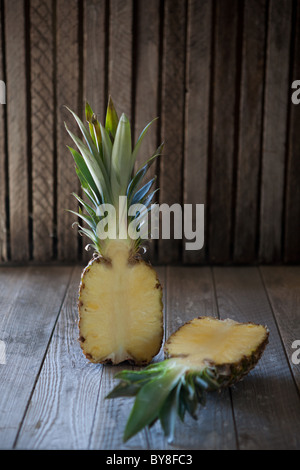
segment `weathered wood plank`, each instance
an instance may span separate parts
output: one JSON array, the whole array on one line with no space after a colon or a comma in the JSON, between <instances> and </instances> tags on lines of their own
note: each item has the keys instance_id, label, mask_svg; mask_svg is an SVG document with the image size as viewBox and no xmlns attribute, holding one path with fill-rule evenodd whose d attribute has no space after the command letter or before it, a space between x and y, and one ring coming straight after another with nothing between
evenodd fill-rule
<instances>
[{"instance_id":1,"label":"weathered wood plank","mask_svg":"<svg viewBox=\"0 0 300 470\"><path fill-rule=\"evenodd\" d=\"M74 215L69 213L66 209L77 211L78 205L76 199L70 194L80 189L72 157L65 145L75 146L65 130L64 121L73 131L77 127L73 118L64 106L68 106L78 114L82 111L82 103L79 103L79 58L78 37L79 19L78 2L71 2L67 0L60 0L56 5L56 94L57 114L56 119L57 171L57 255L59 260L76 260L78 255L78 235L76 226L72 231L71 225L74 221Z\"/></svg>"},{"instance_id":2,"label":"weathered wood plank","mask_svg":"<svg viewBox=\"0 0 300 470\"><path fill-rule=\"evenodd\" d=\"M284 346L297 384L300 392L300 364L295 364L292 360L292 356L295 351L292 346L295 340L300 341L300 267L260 267L266 288Z\"/></svg>"},{"instance_id":3,"label":"weathered wood plank","mask_svg":"<svg viewBox=\"0 0 300 470\"><path fill-rule=\"evenodd\" d=\"M195 227L195 204L206 204L207 184L207 170L209 135L209 108L211 65L212 14L213 2L206 0L200 3L196 0L190 0L188 6L188 24L186 70L186 95L185 118L185 147L184 180L184 204L193 204L193 227ZM188 251L183 248L183 262L189 264L197 264L205 260L205 246L200 252Z\"/></svg>"},{"instance_id":4,"label":"weathered wood plank","mask_svg":"<svg viewBox=\"0 0 300 470\"><path fill-rule=\"evenodd\" d=\"M261 188L260 231L260 262L276 262L280 260L282 247L282 217L284 194L284 179L287 136L287 116L289 95L286 90L289 77L290 43L291 39L291 17L293 1L287 0L280 1L270 0L269 15L267 62L266 71L264 125L262 165Z\"/></svg>"},{"instance_id":5,"label":"weathered wood plank","mask_svg":"<svg viewBox=\"0 0 300 470\"><path fill-rule=\"evenodd\" d=\"M133 0L128 0L125 2L122 0L110 0L109 5L110 10L109 37L109 76L108 91L114 102L118 113L120 114L124 112L131 121L132 117L132 55L133 33Z\"/></svg>"},{"instance_id":6,"label":"weathered wood plank","mask_svg":"<svg viewBox=\"0 0 300 470\"><path fill-rule=\"evenodd\" d=\"M102 450L100 449L111 450L120 449L124 450L147 449L148 447L145 431L141 432L124 444L122 438L126 421L127 421L134 399L129 398L113 400L104 400L108 393L113 389L116 384L114 379L114 375L125 368L122 366L105 366L105 369L100 388L97 406L94 418L93 431L91 436L89 449L94 450Z\"/></svg>"},{"instance_id":7,"label":"weathered wood plank","mask_svg":"<svg viewBox=\"0 0 300 470\"><path fill-rule=\"evenodd\" d=\"M32 163L32 206L33 228L33 258L39 261L46 261L51 259L53 255L54 193L54 157L54 83L53 79L54 65L53 2L49 0L32 0L30 4L30 39L31 55L30 66L31 88L31 141Z\"/></svg>"},{"instance_id":8,"label":"weathered wood plank","mask_svg":"<svg viewBox=\"0 0 300 470\"><path fill-rule=\"evenodd\" d=\"M163 53L162 76L162 138L166 144L164 152L165 156L160 161L160 192L159 197L160 203L165 203L170 206L175 203L182 204L182 178L184 141L183 137L184 121L185 71L185 48L186 26L186 2L179 0L165 0L164 5L164 34ZM171 240L159 240L158 244L159 252L159 262L163 264L174 263L178 262L181 257L180 249L182 241L173 239L173 233L171 229Z\"/></svg>"},{"instance_id":9,"label":"weathered wood plank","mask_svg":"<svg viewBox=\"0 0 300 470\"><path fill-rule=\"evenodd\" d=\"M239 112L239 130L238 161L235 215L234 240L234 261L244 263L252 262L256 260L257 240L257 232L259 181L259 175L261 155L262 118L263 104L265 51L266 0L246 0L244 8L243 47L243 55L241 85L241 98Z\"/></svg>"},{"instance_id":10,"label":"weathered wood plank","mask_svg":"<svg viewBox=\"0 0 300 470\"><path fill-rule=\"evenodd\" d=\"M161 121L158 104L159 95L160 33L160 0L153 0L150 2L136 2L136 32L134 38L134 58L135 64L134 77L135 81L134 102L135 109L134 112L135 117L134 122L134 140L137 141L138 137L145 126L156 117L160 117L149 130L137 159L135 169L136 170L153 154L159 144L157 137L160 133ZM153 263L155 260L155 251L156 243L154 240L148 243L148 249L147 256ZM147 181L151 179L158 173L158 165L156 160L148 171ZM154 183L153 190L158 186ZM158 199L153 198L153 203Z\"/></svg>"},{"instance_id":11,"label":"weathered wood plank","mask_svg":"<svg viewBox=\"0 0 300 470\"><path fill-rule=\"evenodd\" d=\"M105 96L106 76L106 53L105 49L106 43L106 0L84 0L84 7L85 21L84 26L84 56L85 60L84 71L84 96L91 106L93 110L97 115L102 123L105 119L105 110L107 103L107 97Z\"/></svg>"},{"instance_id":12,"label":"weathered wood plank","mask_svg":"<svg viewBox=\"0 0 300 470\"><path fill-rule=\"evenodd\" d=\"M85 0L84 3L84 91L84 98L90 105L100 121L105 123L105 110L108 98L106 95L106 57L107 53L106 48L106 37L107 33L106 28L106 7L107 3L106 0ZM84 249L91 241L84 235L82 238L82 258L84 262L88 262L93 253ZM83 198L86 202L87 197L83 194Z\"/></svg>"},{"instance_id":13,"label":"weathered wood plank","mask_svg":"<svg viewBox=\"0 0 300 470\"><path fill-rule=\"evenodd\" d=\"M6 110L5 105L0 105L0 261L7 261L7 225L6 202L6 194L7 190L6 183L6 161L7 157L6 152L6 133L5 129L6 115ZM2 0L0 3L0 80L5 82L5 78L4 49L4 44L2 40L4 32L3 30L4 20L4 4Z\"/></svg>"},{"instance_id":14,"label":"weathered wood plank","mask_svg":"<svg viewBox=\"0 0 300 470\"><path fill-rule=\"evenodd\" d=\"M89 441L103 368L101 365L91 365L85 358L78 343L77 308L78 286L80 281L81 267L76 267L73 272L70 284L51 341L43 366L30 401L30 405L21 428L16 447L24 449L88 449Z\"/></svg>"},{"instance_id":15,"label":"weathered wood plank","mask_svg":"<svg viewBox=\"0 0 300 470\"><path fill-rule=\"evenodd\" d=\"M17 294L10 297L9 309L6 303L0 305L0 337L6 344L6 365L1 366L0 393L1 400L0 415L1 426L0 431L1 449L12 448L27 405L34 387L55 322L58 315L70 276L70 267L32 267L27 270L25 277L20 281L22 286L18 287L19 279L17 274Z\"/></svg>"},{"instance_id":16,"label":"weathered wood plank","mask_svg":"<svg viewBox=\"0 0 300 470\"><path fill-rule=\"evenodd\" d=\"M255 323L266 324L270 331L270 342L258 366L244 381L231 388L235 421L238 435L239 449L298 449L300 444L300 400L281 342L267 296L257 268L215 268L214 273L219 311L221 318L231 318L237 321L246 322L251 321Z\"/></svg>"},{"instance_id":17,"label":"weathered wood plank","mask_svg":"<svg viewBox=\"0 0 300 470\"><path fill-rule=\"evenodd\" d=\"M233 166L235 146L235 108L236 104L237 42L238 12L238 0L223 0L216 2L216 13L214 58L214 74L213 81L214 85L213 98L213 115L211 153L211 163L209 179L209 225L208 229L209 237L209 257L211 262L220 263L228 262L231 255L230 251L232 223L232 202Z\"/></svg>"},{"instance_id":18,"label":"weathered wood plank","mask_svg":"<svg viewBox=\"0 0 300 470\"><path fill-rule=\"evenodd\" d=\"M137 2L137 19L135 41L135 60L136 64L135 77L135 142L144 127L151 121L158 116L158 96L159 92L158 85L159 78L160 18L160 4L159 0L154 0L150 2ZM156 149L157 137L157 127L161 125L161 118L154 123L148 132L137 161L137 167L140 167L142 163L150 157ZM153 177L156 173L156 166L154 163L149 172L149 176Z\"/></svg>"},{"instance_id":19,"label":"weathered wood plank","mask_svg":"<svg viewBox=\"0 0 300 470\"><path fill-rule=\"evenodd\" d=\"M169 267L167 270L167 298L166 333L167 338L182 325L187 321L199 316L212 316L217 317L218 313L214 291L212 276L209 268L198 268L194 267L188 268L173 268ZM180 448L197 449L234 449L236 446L236 442L230 397L228 391L224 390L221 395L215 394L210 394L208 398L206 407L198 410L198 421L194 421L188 416L183 426L178 419L173 446Z\"/></svg>"},{"instance_id":20,"label":"weathered wood plank","mask_svg":"<svg viewBox=\"0 0 300 470\"><path fill-rule=\"evenodd\" d=\"M26 60L25 3L17 0L5 0L5 37L10 39L6 41L6 49L7 111L9 185L10 242L11 256L14 261L25 261L29 259L29 230L28 159L27 94L26 71Z\"/></svg>"},{"instance_id":21,"label":"weathered wood plank","mask_svg":"<svg viewBox=\"0 0 300 470\"><path fill-rule=\"evenodd\" d=\"M300 231L300 141L299 137L300 119L300 107L291 104L290 111L288 154L286 197L285 216L285 235L284 260L288 262L300 262L300 241L299 237ZM292 80L299 80L300 74L300 2L297 0L297 5L296 33L293 39L294 43L294 57L291 57L293 64Z\"/></svg>"}]
</instances>

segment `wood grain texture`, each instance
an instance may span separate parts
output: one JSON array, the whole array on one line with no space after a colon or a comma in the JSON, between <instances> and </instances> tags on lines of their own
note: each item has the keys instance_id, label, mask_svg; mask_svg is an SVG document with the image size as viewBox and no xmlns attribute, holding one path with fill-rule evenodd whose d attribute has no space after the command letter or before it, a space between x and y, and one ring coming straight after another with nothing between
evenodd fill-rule
<instances>
[{"instance_id":1,"label":"wood grain texture","mask_svg":"<svg viewBox=\"0 0 300 470\"><path fill-rule=\"evenodd\" d=\"M214 290L213 281L210 268L186 268L168 267L167 272L166 338L187 321L199 316L210 316L217 317L218 313ZM203 449L209 450L221 448L226 449L236 449L236 440L229 393L226 389L219 394L209 394L206 407L198 409L198 420L187 417L183 426L178 419L173 446L176 448Z\"/></svg>"},{"instance_id":2,"label":"wood grain texture","mask_svg":"<svg viewBox=\"0 0 300 470\"><path fill-rule=\"evenodd\" d=\"M16 448L27 449L88 449L89 439L93 424L93 420L103 369L102 365L93 365L88 362L83 355L78 342L77 307L78 288L80 280L81 267L76 267L73 272L70 284L52 338L45 360L31 399L29 408L20 431Z\"/></svg>"},{"instance_id":3,"label":"wood grain texture","mask_svg":"<svg viewBox=\"0 0 300 470\"><path fill-rule=\"evenodd\" d=\"M27 95L25 37L25 3L17 0L5 0L5 26L6 48L7 105L7 128L8 132L7 141L8 150L9 186L10 243L11 256L14 261L25 261L29 259L29 230L28 161Z\"/></svg>"},{"instance_id":4,"label":"wood grain texture","mask_svg":"<svg viewBox=\"0 0 300 470\"><path fill-rule=\"evenodd\" d=\"M220 394L209 393L207 407L199 409L198 422L186 419L184 424L178 423L175 439L172 445L166 442L159 424L140 433L125 445L122 441L123 430L132 404L131 399L104 400L107 394L116 383L114 374L128 365L113 367L91 364L84 358L77 341L78 332L76 300L81 267L74 268L60 267L0 268L0 340L6 343L6 364L0 364L0 449L122 449L126 450L145 449L185 450L190 449L299 449L300 423L299 366L291 364L291 343L299 334L300 296L299 287L300 271L298 267L265 267L261 269L262 277L257 268L215 268L212 273L209 267L158 267L158 275L164 287L165 319L165 333L167 337L186 321L200 315L204 315L267 324L270 331L270 342L256 369L242 382ZM154 360L162 360L162 351Z\"/></svg>"},{"instance_id":5,"label":"wood grain texture","mask_svg":"<svg viewBox=\"0 0 300 470\"><path fill-rule=\"evenodd\" d=\"M158 145L157 130L161 123L161 116L158 116L158 97L159 91L158 87L159 75L160 27L160 4L159 0L155 0L150 2L137 2L137 14L136 33L134 42L135 60L136 65L135 76L135 119L134 140L136 141L145 126L155 118L159 117L159 120L153 123L147 134L140 152L138 156L136 168L139 168L155 151ZM154 163L149 171L149 179L156 174L156 166Z\"/></svg>"},{"instance_id":6,"label":"wood grain texture","mask_svg":"<svg viewBox=\"0 0 300 470\"><path fill-rule=\"evenodd\" d=\"M54 114L54 82L53 78L54 68L53 4L52 0L33 0L30 4L30 39L31 57L30 61L31 91L31 141L32 163L32 206L33 228L33 258L42 262L51 259L53 255L54 205Z\"/></svg>"},{"instance_id":7,"label":"wood grain texture","mask_svg":"<svg viewBox=\"0 0 300 470\"><path fill-rule=\"evenodd\" d=\"M105 37L107 33L106 28L106 0L84 0L84 7L85 20L84 27L84 55L85 59L84 70L84 96L101 122L105 122L105 111L107 103L107 97L105 96L106 74L105 65L106 67L106 39Z\"/></svg>"},{"instance_id":8,"label":"wood grain texture","mask_svg":"<svg viewBox=\"0 0 300 470\"><path fill-rule=\"evenodd\" d=\"M300 119L300 109L299 105L291 105L290 108L289 134L286 191L285 222L285 235L284 260L288 262L300 262L300 141L299 137ZM293 62L292 76L292 81L299 80L300 74L300 2L297 1L296 22L296 33L293 39L294 49L294 56L290 58Z\"/></svg>"},{"instance_id":9,"label":"wood grain texture","mask_svg":"<svg viewBox=\"0 0 300 470\"><path fill-rule=\"evenodd\" d=\"M239 130L237 184L235 205L234 260L241 263L248 263L256 259L257 241L257 224L260 164L261 158L261 146L264 81L266 21L266 0L247 0L244 7L243 30L243 42L241 86L241 95L239 113Z\"/></svg>"},{"instance_id":10,"label":"wood grain texture","mask_svg":"<svg viewBox=\"0 0 300 470\"><path fill-rule=\"evenodd\" d=\"M164 5L164 35L163 52L162 75L162 137L165 142L164 157L160 161L160 191L159 200L160 204L165 203L169 205L178 204L182 204L182 181L183 159L184 144L183 131L184 125L185 71L185 49L186 27L186 3L181 0L165 0ZM179 261L181 257L181 240L173 240L173 234L171 230L171 240L159 240L159 259L161 263L175 263Z\"/></svg>"},{"instance_id":11,"label":"wood grain texture","mask_svg":"<svg viewBox=\"0 0 300 470\"><path fill-rule=\"evenodd\" d=\"M56 5L56 97L57 113L56 117L57 169L57 255L59 260L75 261L78 256L78 236L77 227L71 227L75 219L74 215L65 210L69 209L77 212L78 205L76 200L70 193L78 191L79 185L72 157L65 145L75 146L65 130L64 121L77 134L77 126L73 118L63 106L68 106L79 115L82 110L82 103L79 103L79 49L78 45L79 31L79 19L78 2L71 2L67 0L60 0Z\"/></svg>"},{"instance_id":12,"label":"wood grain texture","mask_svg":"<svg viewBox=\"0 0 300 470\"><path fill-rule=\"evenodd\" d=\"M84 0L84 68L83 72L84 90L83 94L84 98L88 102L101 123L105 123L105 114L108 97L106 95L106 81L107 77L106 64L106 57L108 53L106 49L106 37L108 33L106 29L106 17L107 13L106 8L107 4L106 0ZM82 238L82 260L87 263L93 254L91 250L85 250L85 248L91 241L84 235ZM83 198L87 203L87 197L83 194ZM83 226L87 227L83 221Z\"/></svg>"},{"instance_id":13,"label":"wood grain texture","mask_svg":"<svg viewBox=\"0 0 300 470\"><path fill-rule=\"evenodd\" d=\"M284 183L285 161L287 138L287 116L290 84L288 84L289 76L289 63L290 51L292 2L289 0L278 2L270 0L269 12L268 43L266 71L264 125L261 186L260 231L260 262L276 262L281 258Z\"/></svg>"},{"instance_id":14,"label":"wood grain texture","mask_svg":"<svg viewBox=\"0 0 300 470\"><path fill-rule=\"evenodd\" d=\"M214 74L213 81L214 85L213 98L213 116L211 152L211 163L208 207L209 211L209 257L211 262L224 263L230 261L230 250L232 223L232 200L233 166L235 146L235 112L236 100L237 38L238 16L238 0L221 0L216 3L215 41L214 60Z\"/></svg>"},{"instance_id":15,"label":"wood grain texture","mask_svg":"<svg viewBox=\"0 0 300 470\"><path fill-rule=\"evenodd\" d=\"M136 31L133 44L134 50L134 61L135 65L134 74L135 85L134 98L134 103L135 107L134 112L135 117L134 124L134 141L136 142L144 127L155 118L160 118L154 122L148 132L138 156L135 167L136 172L145 161L153 155L156 149L161 142L157 138L160 134L161 120L158 103L159 98L160 56L160 6L161 4L159 0L153 0L150 2L136 2ZM156 261L155 254L156 243L153 239L148 245L148 251L147 256L152 262ZM158 163L156 160L148 171L147 181L151 179L158 174ZM153 190L159 187L159 182L153 185ZM152 202L157 202L156 196Z\"/></svg>"},{"instance_id":16,"label":"wood grain texture","mask_svg":"<svg viewBox=\"0 0 300 470\"><path fill-rule=\"evenodd\" d=\"M261 272L275 317L291 368L293 372L299 391L300 391L300 364L295 364L292 360L292 356L296 349L292 347L294 342L300 340L300 324L299 320L300 312L300 267L261 267Z\"/></svg>"},{"instance_id":17,"label":"wood grain texture","mask_svg":"<svg viewBox=\"0 0 300 470\"><path fill-rule=\"evenodd\" d=\"M133 0L110 0L109 5L109 14L110 18L109 25L109 74L108 91L116 105L117 112L120 116L124 112L131 122L132 116L132 69L133 19Z\"/></svg>"},{"instance_id":18,"label":"wood grain texture","mask_svg":"<svg viewBox=\"0 0 300 470\"><path fill-rule=\"evenodd\" d=\"M7 225L6 202L6 194L7 190L6 183L6 161L7 157L6 152L6 131L5 127L6 119L6 112L5 105L0 105L0 262L6 261L8 255L7 251L8 246L7 239ZM3 11L4 13L3 2L2 0L0 3L0 80L5 82L4 46L4 41L2 41L4 33L3 28L4 20Z\"/></svg>"},{"instance_id":19,"label":"wood grain texture","mask_svg":"<svg viewBox=\"0 0 300 470\"><path fill-rule=\"evenodd\" d=\"M188 27L186 61L186 92L185 125L184 181L184 204L193 204L193 227L195 227L195 204L204 204L206 209L208 152L209 140L209 107L211 68L212 13L213 2L206 0L200 3L196 0L190 0L188 6ZM205 259L205 247L199 252L185 250L183 245L183 262L189 264L203 263Z\"/></svg>"},{"instance_id":20,"label":"wood grain texture","mask_svg":"<svg viewBox=\"0 0 300 470\"><path fill-rule=\"evenodd\" d=\"M23 277L20 272L20 268L16 273L15 292L10 298L10 304L1 302L1 319L0 334L1 338L6 344L6 364L1 367L0 393L2 405L1 410L1 419L0 440L2 449L12 448L40 369L43 359L66 289L70 274L70 268L64 267L40 267L36 268L32 267L27 270Z\"/></svg>"},{"instance_id":21,"label":"wood grain texture","mask_svg":"<svg viewBox=\"0 0 300 470\"><path fill-rule=\"evenodd\" d=\"M0 50L0 80L5 79L7 87L7 105L0 105L0 262L25 262L32 259L36 262L89 260L91 253L83 250L89 241L70 226L78 220L66 209L77 210L79 205L70 193L81 192L72 157L65 145L74 145L64 129L64 120L74 132L79 132L75 122L63 106L67 105L83 117L84 99L88 99L103 122L109 92L119 113L125 112L131 120L135 140L146 123L155 117L159 117L144 142L137 164L141 163L161 141L165 141L164 154L151 169L149 177L158 173L158 202L169 204L193 203L195 223L195 203L205 203L205 245L200 251L185 251L185 238L154 241L147 256L156 263L190 264L298 263L300 259L299 121L300 107L291 103L292 82L299 79L299 36L300 12L299 0L150 0L58 0L0 0Z\"/></svg>"},{"instance_id":22,"label":"wood grain texture","mask_svg":"<svg viewBox=\"0 0 300 470\"><path fill-rule=\"evenodd\" d=\"M232 387L232 397L239 448L243 450L248 449L298 449L300 444L300 401L281 342L270 305L257 268L235 268L215 268L214 273L219 311L221 318L229 318L242 322L251 322L267 325L270 331L269 343L262 358L257 367L245 380Z\"/></svg>"}]
</instances>

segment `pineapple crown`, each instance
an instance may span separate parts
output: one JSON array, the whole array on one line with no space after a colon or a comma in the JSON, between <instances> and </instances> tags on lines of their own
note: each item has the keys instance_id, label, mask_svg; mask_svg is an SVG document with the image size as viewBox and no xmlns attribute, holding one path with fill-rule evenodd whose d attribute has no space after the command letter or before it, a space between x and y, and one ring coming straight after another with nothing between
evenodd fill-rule
<instances>
[{"instance_id":1,"label":"pineapple crown","mask_svg":"<svg viewBox=\"0 0 300 470\"><path fill-rule=\"evenodd\" d=\"M124 443L147 426L151 426L159 419L165 435L171 443L173 439L176 420L177 415L183 423L186 411L196 420L198 404L205 406L206 401L206 392L219 389L228 383L228 371L224 371L221 375L215 366L207 366L197 370L190 369L175 359L167 359L161 362L149 365L141 371L123 370L114 376L121 380L116 387L105 398L131 397L136 396L135 401L126 425L123 437Z\"/></svg>"},{"instance_id":2,"label":"pineapple crown","mask_svg":"<svg viewBox=\"0 0 300 470\"><path fill-rule=\"evenodd\" d=\"M82 140L69 130L65 122L65 128L76 145L78 151L68 146L75 162L75 169L80 182L83 193L87 196L88 202L84 201L78 194L72 193L85 211L79 208L79 212L69 211L79 217L90 228L79 226L79 234L84 234L93 241L91 245L98 253L103 254L105 244L97 231L97 227L104 217L104 213L99 208L104 204L118 205L120 196L127 196L127 211L133 204L142 204L149 211L154 195L158 189L153 190L153 186L156 176L143 185L144 179L149 169L156 159L162 153L163 143L159 146L152 156L133 174L135 162L143 140L150 126L156 119L150 122L141 133L133 149L130 122L124 113L119 119L111 98L109 97L106 115L105 127L99 122L90 105L86 102L85 113L88 129L72 110L68 109L76 120L84 139ZM134 240L133 250L137 251L142 241L142 236ZM141 221L145 214L136 213L136 215L128 218L128 222L139 217Z\"/></svg>"}]
</instances>

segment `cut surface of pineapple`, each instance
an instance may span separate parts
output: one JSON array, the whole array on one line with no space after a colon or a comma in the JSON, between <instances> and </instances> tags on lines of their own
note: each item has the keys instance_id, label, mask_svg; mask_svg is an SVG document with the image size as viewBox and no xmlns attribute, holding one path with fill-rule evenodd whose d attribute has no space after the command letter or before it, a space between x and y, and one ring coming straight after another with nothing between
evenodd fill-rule
<instances>
[{"instance_id":1,"label":"cut surface of pineapple","mask_svg":"<svg viewBox=\"0 0 300 470\"><path fill-rule=\"evenodd\" d=\"M184 363L197 368L205 367L209 363L217 365L230 364L237 363L246 357L250 357L267 339L268 335L266 328L261 325L256 325L252 323L239 323L229 319L224 320L220 320L210 317L199 317L187 323L180 328L169 338L164 347L165 353L171 357L178 357L184 359Z\"/></svg>"},{"instance_id":2,"label":"cut surface of pineapple","mask_svg":"<svg viewBox=\"0 0 300 470\"><path fill-rule=\"evenodd\" d=\"M134 258L128 259L128 251L120 246L121 242L111 242L111 246L108 250L109 258L96 258L85 269L82 279L79 298L79 305L80 323L79 321L81 347L88 358L93 362L110 362L116 364L128 360L138 364L147 364L159 351L161 345L162 331L162 289L154 269L144 261Z\"/></svg>"}]
</instances>

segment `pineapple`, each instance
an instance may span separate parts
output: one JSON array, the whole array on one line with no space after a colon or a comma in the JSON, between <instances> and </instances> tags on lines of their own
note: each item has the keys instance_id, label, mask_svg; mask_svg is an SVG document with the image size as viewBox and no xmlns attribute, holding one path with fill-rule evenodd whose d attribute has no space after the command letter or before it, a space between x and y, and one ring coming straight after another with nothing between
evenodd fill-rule
<instances>
[{"instance_id":1,"label":"pineapple","mask_svg":"<svg viewBox=\"0 0 300 470\"><path fill-rule=\"evenodd\" d=\"M249 323L239 323L229 319L223 321L209 317L199 317L185 324L172 335L164 345L164 349L167 359L162 362L153 364L140 371L123 370L115 376L121 380L106 398L116 398L122 396L136 396L135 401L124 432L124 441L126 441L146 426L151 426L158 418L166 435L171 442L174 434L175 419L178 414L183 422L186 410L195 420L198 403L204 405L206 392L220 389L231 385L242 379L258 362L268 342L269 331L266 327Z\"/></svg>"},{"instance_id":2,"label":"pineapple","mask_svg":"<svg viewBox=\"0 0 300 470\"><path fill-rule=\"evenodd\" d=\"M132 150L130 122L124 114L119 119L110 97L107 110L105 126L101 125L87 102L85 111L88 129L84 125L77 115L71 111L84 137L84 142L65 127L79 150L68 147L75 161L75 168L86 200L75 194L74 195L85 211L80 208L78 213L72 212L85 222L85 226L78 225L80 234L84 234L91 239L91 245L95 252L93 257L82 273L78 299L80 344L84 354L91 362L117 364L127 360L134 364L145 365L159 352L163 338L162 288L155 270L141 258L139 251L146 236L142 228L144 221L147 216L155 192L152 188L155 178L144 184L143 180L152 163L161 154L162 144L147 162L132 176L137 155L144 137L151 123L146 126ZM144 212L128 216L128 210L136 204L143 204ZM107 215L106 209L108 204L115 209L115 225L109 225L112 220ZM130 223L135 222L137 237L130 237L128 229ZM125 198L125 206L119 205L119 201Z\"/></svg>"}]
</instances>

